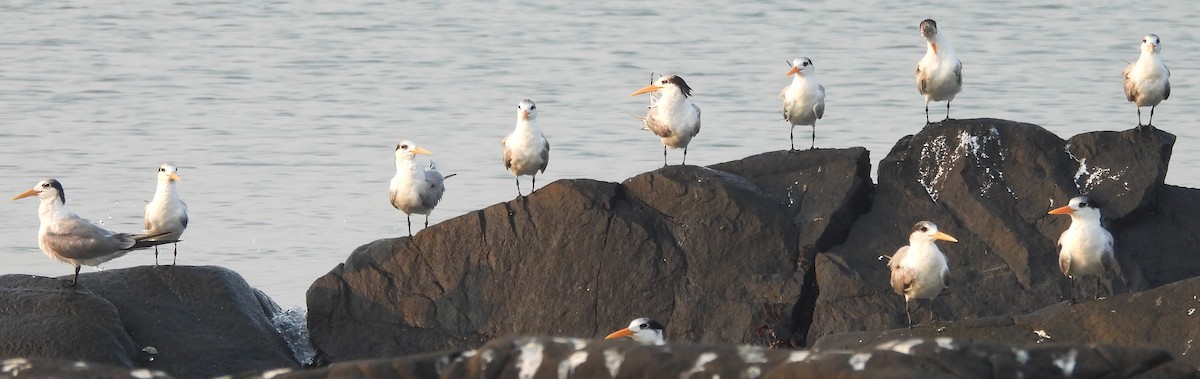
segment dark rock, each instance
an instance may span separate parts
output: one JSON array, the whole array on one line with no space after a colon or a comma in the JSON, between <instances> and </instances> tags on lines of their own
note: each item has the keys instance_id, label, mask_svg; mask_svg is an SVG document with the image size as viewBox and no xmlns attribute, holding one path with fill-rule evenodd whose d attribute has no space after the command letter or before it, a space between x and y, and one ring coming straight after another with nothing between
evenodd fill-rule
<instances>
[{"instance_id":1,"label":"dark rock","mask_svg":"<svg viewBox=\"0 0 1200 379\"><path fill-rule=\"evenodd\" d=\"M1194 367L1173 359L1170 354L1158 349L1084 345L1036 345L1012 346L966 343L948 338L900 340L855 350L821 351L776 350L755 346L676 344L662 346L642 345L627 341L598 341L563 338L516 337L492 341L475 350L444 352L404 358L346 362L319 369L274 374L276 379L365 378L611 378L739 377L750 378L979 378L988 377L1011 378L1200 378ZM246 374L236 378L257 378L270 376Z\"/></svg>"},{"instance_id":2,"label":"dark rock","mask_svg":"<svg viewBox=\"0 0 1200 379\"><path fill-rule=\"evenodd\" d=\"M274 328L270 318L279 311L278 306L259 291L249 286L241 276L230 270L213 266L145 266L125 269L117 269L80 275L79 287L92 291L115 305L126 330L140 352L151 346L157 353L143 353L143 360L134 363L139 367L165 371L179 377L204 378L250 370L292 366L298 366L288 347Z\"/></svg>"},{"instance_id":3,"label":"dark rock","mask_svg":"<svg viewBox=\"0 0 1200 379\"><path fill-rule=\"evenodd\" d=\"M1197 276L1200 272L1200 235L1200 216L1200 190L1164 185L1159 189L1155 202L1141 211L1113 223L1115 248L1124 260L1134 261L1141 269L1125 275L1145 280L1151 288Z\"/></svg>"},{"instance_id":4,"label":"dark rock","mask_svg":"<svg viewBox=\"0 0 1200 379\"><path fill-rule=\"evenodd\" d=\"M173 377L163 372L139 368L121 367L82 361L48 358L5 358L0 361L0 377L9 378L56 378L67 379L74 378L139 379L169 379Z\"/></svg>"},{"instance_id":5,"label":"dark rock","mask_svg":"<svg viewBox=\"0 0 1200 379\"><path fill-rule=\"evenodd\" d=\"M0 279L0 357L55 357L81 360L128 368L134 366L134 359L138 349L126 330L116 307L105 299L81 285L78 290L64 286L63 281L50 278L21 275L2 275Z\"/></svg>"},{"instance_id":6,"label":"dark rock","mask_svg":"<svg viewBox=\"0 0 1200 379\"><path fill-rule=\"evenodd\" d=\"M1019 345L1046 343L1090 344L1105 344L1163 349L1191 365L1200 365L1200 358L1193 350L1200 348L1200 329L1196 328L1200 306L1200 277L1165 285L1151 290L1120 295L1070 306L1060 304L1029 314L1009 316L998 316L944 323L910 329L904 328L884 331L846 333L828 336L816 342L814 349L853 349L907 338L942 336L966 343L979 342ZM1127 371L1138 367L1117 365Z\"/></svg>"},{"instance_id":7,"label":"dark rock","mask_svg":"<svg viewBox=\"0 0 1200 379\"><path fill-rule=\"evenodd\" d=\"M800 246L831 246L839 242L863 197L869 196L869 171L865 149L797 153L768 153L740 163L732 162L716 166L743 173L751 179L716 170L691 166L669 167L635 177L620 184L568 179L551 183L525 199L518 199L440 223L409 238L383 239L358 248L346 262L315 282L308 292L309 325L315 347L329 361L395 356L444 349L462 349L499 336L530 333L600 337L639 316L650 316L666 323L668 338L691 341L730 341L784 344L808 312L794 313L801 300L809 260ZM802 237L797 224L811 221L811 227ZM798 186L802 191L787 194L787 186ZM816 173L786 171L796 166Z\"/></svg>"},{"instance_id":8,"label":"dark rock","mask_svg":"<svg viewBox=\"0 0 1200 379\"><path fill-rule=\"evenodd\" d=\"M905 325L902 297L893 293L888 283L888 269L877 257L891 254L906 243L911 224L928 219L961 242L942 246L951 266L951 287L934 301L933 309L939 320L952 320L1031 312L1059 301L1069 288L1057 267L1056 240L1071 222L1068 217L1046 215L1047 211L1084 192L1110 210L1107 214L1132 219L1152 213L1165 173L1174 136L1160 131L1129 131L1117 133L1091 133L1073 138L1070 143L1035 125L992 119L972 119L930 124L918 134L901 139L879 166L879 182L871 212L857 219L845 243L817 257L816 277L820 295L814 307L813 322L808 334L809 342L826 335L859 330L885 330ZM1130 228L1120 219L1113 221L1119 247L1117 254L1128 283L1116 286L1120 292L1142 289L1161 283L1142 274L1167 271L1178 277L1200 274L1200 270L1177 271L1145 253L1126 250L1122 228ZM1089 172L1104 173L1095 180L1075 182L1081 161L1087 162ZM924 306L915 318L925 320L929 306Z\"/></svg>"}]
</instances>

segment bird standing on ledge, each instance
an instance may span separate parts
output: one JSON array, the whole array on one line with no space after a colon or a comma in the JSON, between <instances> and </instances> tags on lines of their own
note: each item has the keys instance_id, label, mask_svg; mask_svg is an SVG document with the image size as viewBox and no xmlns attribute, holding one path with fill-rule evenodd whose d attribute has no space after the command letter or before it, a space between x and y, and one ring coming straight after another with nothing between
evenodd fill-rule
<instances>
[{"instance_id":1,"label":"bird standing on ledge","mask_svg":"<svg viewBox=\"0 0 1200 379\"><path fill-rule=\"evenodd\" d=\"M635 92L631 96L647 93L656 92L662 96L648 109L646 117L642 119L646 128L659 137L664 145L664 167L666 166L667 146L674 149L684 148L682 164L686 164L687 147L694 136L698 134L701 126L700 116L702 111L690 100L692 90L682 78L674 75L667 75L659 78L656 84L651 84Z\"/></svg>"},{"instance_id":2,"label":"bird standing on ledge","mask_svg":"<svg viewBox=\"0 0 1200 379\"><path fill-rule=\"evenodd\" d=\"M949 119L950 103L961 90L962 84L962 65L948 40L938 27L936 22L931 19L925 19L919 26L921 34L927 42L927 52L918 63L915 71L916 85L919 92L924 96L927 124L930 123L929 116L929 102L934 101L947 101L946 121Z\"/></svg>"}]
</instances>

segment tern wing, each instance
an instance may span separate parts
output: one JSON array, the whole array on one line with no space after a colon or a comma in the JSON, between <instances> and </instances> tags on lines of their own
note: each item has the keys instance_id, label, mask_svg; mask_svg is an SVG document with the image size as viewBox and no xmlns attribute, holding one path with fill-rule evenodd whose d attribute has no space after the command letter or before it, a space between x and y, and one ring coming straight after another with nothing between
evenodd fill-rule
<instances>
[{"instance_id":1,"label":"tern wing","mask_svg":"<svg viewBox=\"0 0 1200 379\"><path fill-rule=\"evenodd\" d=\"M693 137L699 133L701 126L701 109L693 103L691 105L694 110L695 110L697 118L696 119L693 130L691 134Z\"/></svg>"},{"instance_id":2,"label":"tern wing","mask_svg":"<svg viewBox=\"0 0 1200 379\"><path fill-rule=\"evenodd\" d=\"M784 87L780 93L780 97L784 98L783 105L783 116L785 121L790 121L790 112L793 105L793 101L787 97L786 93L790 87L790 85Z\"/></svg>"},{"instance_id":3,"label":"tern wing","mask_svg":"<svg viewBox=\"0 0 1200 379\"><path fill-rule=\"evenodd\" d=\"M1171 89L1169 81L1169 69L1168 71L1167 78L1164 79L1165 83L1165 85L1164 100L1169 99Z\"/></svg>"},{"instance_id":4,"label":"tern wing","mask_svg":"<svg viewBox=\"0 0 1200 379\"><path fill-rule=\"evenodd\" d=\"M1058 265L1059 263L1060 272L1064 275L1070 277L1070 271L1071 255L1063 252L1061 241L1056 246L1059 257Z\"/></svg>"},{"instance_id":5,"label":"tern wing","mask_svg":"<svg viewBox=\"0 0 1200 379\"><path fill-rule=\"evenodd\" d=\"M891 270L890 284L896 294L903 295L910 289L915 277L915 273L910 269L905 267L901 267L900 263L907 254L908 246L905 246L898 249L896 253L891 258L888 265Z\"/></svg>"},{"instance_id":6,"label":"tern wing","mask_svg":"<svg viewBox=\"0 0 1200 379\"><path fill-rule=\"evenodd\" d=\"M656 118L654 112L650 111L644 121L645 126L657 136L661 138L670 138L673 134L673 132L668 125Z\"/></svg>"},{"instance_id":7,"label":"tern wing","mask_svg":"<svg viewBox=\"0 0 1200 379\"><path fill-rule=\"evenodd\" d=\"M961 86L962 82L962 66L961 61L957 60L956 60L955 64L956 63L954 71L958 85Z\"/></svg>"},{"instance_id":8,"label":"tern wing","mask_svg":"<svg viewBox=\"0 0 1200 379\"><path fill-rule=\"evenodd\" d=\"M814 111L817 119L822 119L825 108L825 89L822 85L818 85L818 92L817 101L814 107Z\"/></svg>"},{"instance_id":9,"label":"tern wing","mask_svg":"<svg viewBox=\"0 0 1200 379\"><path fill-rule=\"evenodd\" d=\"M419 196L423 207L427 209L433 209L440 201L443 196L445 190L444 183L444 176L439 172L433 169L424 171L425 179L425 186L419 190Z\"/></svg>"},{"instance_id":10,"label":"tern wing","mask_svg":"<svg viewBox=\"0 0 1200 379\"><path fill-rule=\"evenodd\" d=\"M550 146L547 140L543 138L543 144L542 148L540 152L540 157L542 161L542 165L539 168L540 172L544 172L548 165L549 157L548 159L549 154Z\"/></svg>"},{"instance_id":11,"label":"tern wing","mask_svg":"<svg viewBox=\"0 0 1200 379\"><path fill-rule=\"evenodd\" d=\"M1134 66L1131 62L1123 71L1123 80L1124 92L1128 101L1131 102L1135 101L1137 94L1137 89L1133 81L1131 81L1129 76L1130 72Z\"/></svg>"},{"instance_id":12,"label":"tern wing","mask_svg":"<svg viewBox=\"0 0 1200 379\"><path fill-rule=\"evenodd\" d=\"M1119 264L1115 258L1114 241L1110 233L1109 234L1106 230L1103 236L1104 240L1101 254L1102 264L1105 271L1110 272L1118 276L1122 276L1121 270Z\"/></svg>"},{"instance_id":13,"label":"tern wing","mask_svg":"<svg viewBox=\"0 0 1200 379\"><path fill-rule=\"evenodd\" d=\"M136 242L133 236L123 233L116 233L99 227L77 216L73 216L59 222L40 236L42 245L56 254L66 258L82 260L95 259L109 255L115 252L131 248Z\"/></svg>"},{"instance_id":14,"label":"tern wing","mask_svg":"<svg viewBox=\"0 0 1200 379\"><path fill-rule=\"evenodd\" d=\"M182 227L186 229L188 225L188 215L187 211L188 209L186 203L185 203L181 201L180 204L182 207L182 212L180 222L181 220Z\"/></svg>"},{"instance_id":15,"label":"tern wing","mask_svg":"<svg viewBox=\"0 0 1200 379\"><path fill-rule=\"evenodd\" d=\"M914 73L916 80L916 85L919 93L923 95L926 94L926 90L930 79L928 73L925 72L919 63Z\"/></svg>"}]
</instances>

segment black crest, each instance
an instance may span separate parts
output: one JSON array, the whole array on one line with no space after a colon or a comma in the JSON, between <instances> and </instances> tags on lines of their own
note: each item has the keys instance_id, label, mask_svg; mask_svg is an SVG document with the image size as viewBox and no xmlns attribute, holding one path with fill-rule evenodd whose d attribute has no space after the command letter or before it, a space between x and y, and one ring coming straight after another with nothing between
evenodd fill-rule
<instances>
[{"instance_id":1,"label":"black crest","mask_svg":"<svg viewBox=\"0 0 1200 379\"><path fill-rule=\"evenodd\" d=\"M657 321L653 319L648 319L648 321L644 324L647 325L643 328L645 329L656 330L665 330L665 326Z\"/></svg>"},{"instance_id":2,"label":"black crest","mask_svg":"<svg viewBox=\"0 0 1200 379\"><path fill-rule=\"evenodd\" d=\"M922 35L927 38L931 37L937 34L937 25L935 21L931 19L924 19L920 24L919 28Z\"/></svg>"},{"instance_id":3,"label":"black crest","mask_svg":"<svg viewBox=\"0 0 1200 379\"><path fill-rule=\"evenodd\" d=\"M1099 209L1101 208L1101 204L1097 201L1091 198L1084 196L1079 197L1081 206L1090 208Z\"/></svg>"},{"instance_id":4,"label":"black crest","mask_svg":"<svg viewBox=\"0 0 1200 379\"><path fill-rule=\"evenodd\" d=\"M65 192L60 182L55 179L47 179L46 184L58 191L58 196L61 201L64 205L66 201L65 196Z\"/></svg>"},{"instance_id":5,"label":"black crest","mask_svg":"<svg viewBox=\"0 0 1200 379\"><path fill-rule=\"evenodd\" d=\"M692 94L692 89L680 76L671 75L663 77L663 81L666 82L672 83L678 86L685 97L690 97Z\"/></svg>"}]
</instances>

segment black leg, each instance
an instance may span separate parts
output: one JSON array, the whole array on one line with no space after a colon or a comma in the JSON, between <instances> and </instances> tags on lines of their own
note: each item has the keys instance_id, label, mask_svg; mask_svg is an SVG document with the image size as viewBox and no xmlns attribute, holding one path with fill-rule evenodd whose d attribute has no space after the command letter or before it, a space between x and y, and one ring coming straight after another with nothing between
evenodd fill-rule
<instances>
[{"instance_id":1,"label":"black leg","mask_svg":"<svg viewBox=\"0 0 1200 379\"><path fill-rule=\"evenodd\" d=\"M925 107L925 111L927 120L927 124L929 124L931 123L929 117L929 111L928 102L926 102Z\"/></svg>"},{"instance_id":2,"label":"black leg","mask_svg":"<svg viewBox=\"0 0 1200 379\"><path fill-rule=\"evenodd\" d=\"M158 258L159 253L157 244L155 247L155 266L157 266L159 265Z\"/></svg>"},{"instance_id":3,"label":"black leg","mask_svg":"<svg viewBox=\"0 0 1200 379\"><path fill-rule=\"evenodd\" d=\"M172 266L175 266L177 262L177 243L174 243L173 246L173 259Z\"/></svg>"},{"instance_id":4,"label":"black leg","mask_svg":"<svg viewBox=\"0 0 1200 379\"><path fill-rule=\"evenodd\" d=\"M686 159L688 148L685 146L683 153L683 159L681 163L681 165L686 165Z\"/></svg>"},{"instance_id":5,"label":"black leg","mask_svg":"<svg viewBox=\"0 0 1200 379\"><path fill-rule=\"evenodd\" d=\"M518 195L519 197L523 196L520 189L519 176L515 176L516 186L518 190Z\"/></svg>"},{"instance_id":6,"label":"black leg","mask_svg":"<svg viewBox=\"0 0 1200 379\"><path fill-rule=\"evenodd\" d=\"M407 220L408 224L408 230L410 238L412 236L411 225L411 215L406 215Z\"/></svg>"},{"instance_id":7,"label":"black leg","mask_svg":"<svg viewBox=\"0 0 1200 379\"><path fill-rule=\"evenodd\" d=\"M810 149L814 149L815 147L815 121L814 124L812 126L812 144L810 147Z\"/></svg>"},{"instance_id":8,"label":"black leg","mask_svg":"<svg viewBox=\"0 0 1200 379\"><path fill-rule=\"evenodd\" d=\"M1138 126L1143 126L1142 122L1141 121L1141 116L1140 107L1137 107L1135 103L1135 108L1136 106L1139 121L1138 122Z\"/></svg>"},{"instance_id":9,"label":"black leg","mask_svg":"<svg viewBox=\"0 0 1200 379\"><path fill-rule=\"evenodd\" d=\"M77 281L81 266L76 265L74 271L74 275L72 280L69 285L70 286L75 286L77 283Z\"/></svg>"},{"instance_id":10,"label":"black leg","mask_svg":"<svg viewBox=\"0 0 1200 379\"><path fill-rule=\"evenodd\" d=\"M910 306L910 302L906 297L905 302L905 308L908 326L911 330L914 326L912 322Z\"/></svg>"},{"instance_id":11,"label":"black leg","mask_svg":"<svg viewBox=\"0 0 1200 379\"><path fill-rule=\"evenodd\" d=\"M929 301L930 315L929 320L930 324L933 324L936 320L934 308L934 299L930 299Z\"/></svg>"},{"instance_id":12,"label":"black leg","mask_svg":"<svg viewBox=\"0 0 1200 379\"><path fill-rule=\"evenodd\" d=\"M429 216L427 213L425 216L425 221L424 228L426 228L427 229L429 225Z\"/></svg>"},{"instance_id":13,"label":"black leg","mask_svg":"<svg viewBox=\"0 0 1200 379\"><path fill-rule=\"evenodd\" d=\"M666 167L668 165L667 160L667 146L664 145L663 151L664 163L664 167Z\"/></svg>"},{"instance_id":14,"label":"black leg","mask_svg":"<svg viewBox=\"0 0 1200 379\"><path fill-rule=\"evenodd\" d=\"M794 151L796 150L794 146L794 125L792 125L791 128L789 135L791 143L791 150Z\"/></svg>"},{"instance_id":15,"label":"black leg","mask_svg":"<svg viewBox=\"0 0 1200 379\"><path fill-rule=\"evenodd\" d=\"M1151 108L1150 115L1149 119L1146 125L1147 126L1152 126L1152 122L1154 111L1156 107L1157 106L1152 106Z\"/></svg>"},{"instance_id":16,"label":"black leg","mask_svg":"<svg viewBox=\"0 0 1200 379\"><path fill-rule=\"evenodd\" d=\"M947 112L946 113L946 117L943 121L949 120L950 110L950 101L947 101L947 105L946 108Z\"/></svg>"},{"instance_id":17,"label":"black leg","mask_svg":"<svg viewBox=\"0 0 1200 379\"><path fill-rule=\"evenodd\" d=\"M536 174L535 172L532 176L531 183L531 193L536 190Z\"/></svg>"}]
</instances>

